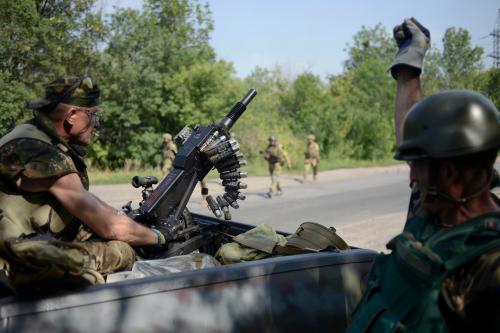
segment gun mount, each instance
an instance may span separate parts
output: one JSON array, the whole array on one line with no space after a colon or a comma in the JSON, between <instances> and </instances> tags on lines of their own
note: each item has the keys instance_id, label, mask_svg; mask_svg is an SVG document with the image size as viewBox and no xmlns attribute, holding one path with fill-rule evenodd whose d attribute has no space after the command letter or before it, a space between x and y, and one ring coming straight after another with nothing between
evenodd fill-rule
<instances>
[{"instance_id":1,"label":"gun mount","mask_svg":"<svg viewBox=\"0 0 500 333\"><path fill-rule=\"evenodd\" d=\"M201 227L193 223L186 206L197 184L215 167L219 173L226 193L215 198L208 196L207 201L209 208L217 218L224 216L227 221L231 219L229 207L236 209L239 207L237 200L244 200L245 196L239 191L247 186L239 180L247 176L245 172L241 172L240 168L246 164L238 144L234 139L230 139L229 131L245 110L257 93L252 88L241 101L237 102L227 115L217 124L206 126L184 127L175 137L182 145L173 162L173 170L153 189L152 185L156 184L154 176L143 177L135 176L131 182L134 187L144 187L142 200L138 209L131 209L130 205L124 206L126 213L136 221L150 227L160 224L170 226L175 226L174 239L168 250L168 255L162 254L161 257L182 254L201 246L193 237L197 237L207 243L207 232L203 231ZM171 251L174 247L179 250ZM184 246L189 241L189 246Z\"/></svg>"}]
</instances>

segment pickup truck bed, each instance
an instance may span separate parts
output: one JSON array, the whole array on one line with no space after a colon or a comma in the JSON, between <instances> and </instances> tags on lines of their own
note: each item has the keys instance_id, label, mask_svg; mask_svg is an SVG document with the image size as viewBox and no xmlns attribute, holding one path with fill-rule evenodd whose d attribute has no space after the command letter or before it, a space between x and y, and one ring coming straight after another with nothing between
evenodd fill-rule
<instances>
[{"instance_id":1,"label":"pickup truck bed","mask_svg":"<svg viewBox=\"0 0 500 333\"><path fill-rule=\"evenodd\" d=\"M328 251L317 253L278 257L218 267L125 281L92 287L74 293L39 299L28 299L17 296L6 297L0 301L0 331L5 332L316 332L344 332L348 315L360 298L362 280L368 272L376 252L363 249L352 249L345 251ZM228 221L232 235L248 230L254 226ZM220 220L197 214L192 214L197 223L220 223Z\"/></svg>"}]
</instances>

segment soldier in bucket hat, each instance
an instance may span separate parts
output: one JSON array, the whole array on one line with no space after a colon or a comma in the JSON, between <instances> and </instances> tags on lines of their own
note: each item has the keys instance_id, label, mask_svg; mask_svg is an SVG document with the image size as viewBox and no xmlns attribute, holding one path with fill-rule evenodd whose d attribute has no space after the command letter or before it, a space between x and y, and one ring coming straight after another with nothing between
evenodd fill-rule
<instances>
[{"instance_id":1,"label":"soldier in bucket hat","mask_svg":"<svg viewBox=\"0 0 500 333\"><path fill-rule=\"evenodd\" d=\"M99 128L99 86L89 77L60 78L46 84L43 98L28 102L27 107L33 109L34 118L16 127L0 139L0 245L0 255L6 262L3 272L18 290L37 288L41 291L48 286L56 287L89 285L103 282L107 273L131 268L135 260L135 253L131 245L163 247L166 242L164 231L146 228L103 202L88 191L89 185L86 167L83 157L84 147L91 142L95 130Z\"/></svg>"}]
</instances>

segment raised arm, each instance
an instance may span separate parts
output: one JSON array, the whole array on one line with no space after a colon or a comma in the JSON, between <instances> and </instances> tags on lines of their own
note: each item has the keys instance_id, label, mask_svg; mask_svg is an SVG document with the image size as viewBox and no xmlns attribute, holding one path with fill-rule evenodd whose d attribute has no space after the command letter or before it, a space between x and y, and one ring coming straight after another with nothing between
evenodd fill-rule
<instances>
[{"instance_id":1,"label":"raised arm","mask_svg":"<svg viewBox=\"0 0 500 333\"><path fill-rule=\"evenodd\" d=\"M422 93L420 81L420 76L422 69L423 59L430 43L430 35L429 31L413 18L405 19L401 25L397 25L394 29L394 38L398 46L398 52L390 68L392 76L397 80L397 88L395 108L395 130L396 144L399 145L401 140L402 125L404 118L411 107L422 98Z\"/></svg>"},{"instance_id":2,"label":"raised arm","mask_svg":"<svg viewBox=\"0 0 500 333\"><path fill-rule=\"evenodd\" d=\"M414 70L408 67L400 66L396 69L397 81L397 88L395 106L395 129L396 143L398 146L401 142L403 121L410 108L422 98L422 92L420 78L415 72Z\"/></svg>"}]
</instances>

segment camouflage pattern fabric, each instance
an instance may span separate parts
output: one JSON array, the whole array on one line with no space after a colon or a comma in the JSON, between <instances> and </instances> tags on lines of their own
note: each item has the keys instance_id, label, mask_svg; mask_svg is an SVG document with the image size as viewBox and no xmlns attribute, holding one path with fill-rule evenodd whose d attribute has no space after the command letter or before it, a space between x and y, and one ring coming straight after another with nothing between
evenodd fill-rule
<instances>
[{"instance_id":1,"label":"camouflage pattern fabric","mask_svg":"<svg viewBox=\"0 0 500 333\"><path fill-rule=\"evenodd\" d=\"M441 286L440 295L442 313L451 331L500 331L500 297L497 290L500 285L500 249L495 249L481 255L477 260L458 269L445 279ZM436 223L433 217L424 210L420 202L420 190L413 185L408 212L408 219L404 230L412 230L413 228L410 221L415 218L427 219L430 230ZM491 324L493 318L497 318L495 328L486 326ZM428 237L426 230L420 230L421 237ZM500 207L500 201L496 195L492 194L496 202ZM482 329L477 326L478 322L487 325Z\"/></svg>"},{"instance_id":2,"label":"camouflage pattern fabric","mask_svg":"<svg viewBox=\"0 0 500 333\"><path fill-rule=\"evenodd\" d=\"M270 193L277 193L282 191L280 180L281 173L282 169L281 165L279 163L275 163L273 164L269 164L269 171L271 178L271 183L270 190L269 188Z\"/></svg>"},{"instance_id":3,"label":"camouflage pattern fabric","mask_svg":"<svg viewBox=\"0 0 500 333\"><path fill-rule=\"evenodd\" d=\"M40 233L48 233L59 239L67 241L74 240L80 229L80 222L75 219L47 192L27 192L18 190L15 182L22 176L30 179L43 181L56 179L71 173L78 173L84 187L88 189L88 179L84 162L55 132L50 123L43 115L37 114L36 118L24 124L18 126L0 140L0 207L3 211L4 218L0 228L0 239L13 238ZM3 246L0 241L0 251Z\"/></svg>"},{"instance_id":4,"label":"camouflage pattern fabric","mask_svg":"<svg viewBox=\"0 0 500 333\"><path fill-rule=\"evenodd\" d=\"M281 165L285 160L282 147L279 145L269 145L264 152L266 159L268 162L268 168L271 178L270 193L276 193L281 191L280 177L282 168L281 169Z\"/></svg>"},{"instance_id":5,"label":"camouflage pattern fabric","mask_svg":"<svg viewBox=\"0 0 500 333\"><path fill-rule=\"evenodd\" d=\"M74 285L80 286L104 282L102 275L117 270L131 267L135 259L134 251L128 244L116 241L106 242L82 242L93 235L75 218L48 192L26 192L17 189L16 180L21 176L40 181L55 179L71 173L78 173L84 187L88 189L88 180L85 163L75 150L64 142L55 132L50 122L43 114L35 112L35 118L27 123L19 126L0 140L0 209L2 213L0 224L0 256L7 260L11 267L4 268L15 285L29 288L30 285L43 286L51 285L57 288Z\"/></svg>"},{"instance_id":6,"label":"camouflage pattern fabric","mask_svg":"<svg viewBox=\"0 0 500 333\"><path fill-rule=\"evenodd\" d=\"M306 180L312 166L313 172L313 179L316 179L317 175L317 170L320 158L320 150L319 145L315 142L309 142L306 148L304 164L304 180Z\"/></svg>"},{"instance_id":7,"label":"camouflage pattern fabric","mask_svg":"<svg viewBox=\"0 0 500 333\"><path fill-rule=\"evenodd\" d=\"M272 256L274 248L277 244L284 246L287 243L285 237L276 233L276 232L272 227L265 224L261 224L256 227L234 237L234 242L228 243L221 246L215 255L215 257L222 265L257 260Z\"/></svg>"},{"instance_id":8,"label":"camouflage pattern fabric","mask_svg":"<svg viewBox=\"0 0 500 333\"><path fill-rule=\"evenodd\" d=\"M10 264L9 273L11 284L24 293L43 293L57 290L77 288L104 283L104 276L114 271L130 269L135 261L135 251L127 244L120 241L98 242L65 242L48 239L48 236L23 239L11 239L6 242Z\"/></svg>"},{"instance_id":9,"label":"camouflage pattern fabric","mask_svg":"<svg viewBox=\"0 0 500 333\"><path fill-rule=\"evenodd\" d=\"M27 108L37 109L45 111L52 109L60 103L68 104L85 107L93 107L99 105L100 89L90 77L74 77L70 78L59 78L44 85L45 93L44 97L27 103Z\"/></svg>"},{"instance_id":10,"label":"camouflage pattern fabric","mask_svg":"<svg viewBox=\"0 0 500 333\"><path fill-rule=\"evenodd\" d=\"M163 155L162 172L167 173L171 171L173 167L173 162L177 153L177 148L175 144L171 141L167 142L164 142L163 151Z\"/></svg>"},{"instance_id":11,"label":"camouflage pattern fabric","mask_svg":"<svg viewBox=\"0 0 500 333\"><path fill-rule=\"evenodd\" d=\"M500 332L500 297L499 293L500 279L500 249L496 249L480 256L477 260L459 269L455 273L450 275L442 284L441 293L442 303L446 305L442 307L442 312L450 331L455 332L461 331L468 332Z\"/></svg>"}]
</instances>

